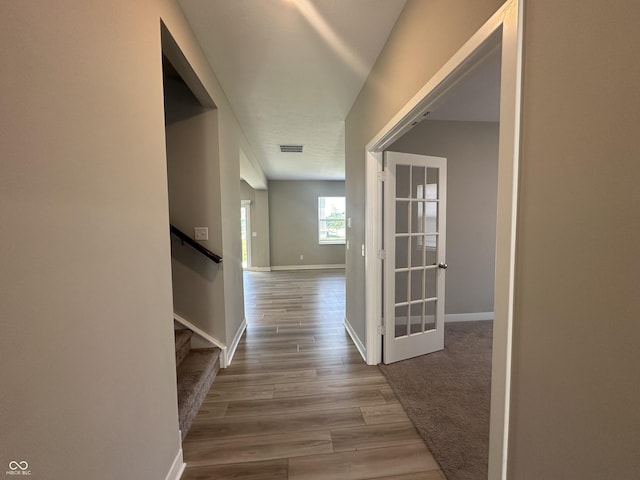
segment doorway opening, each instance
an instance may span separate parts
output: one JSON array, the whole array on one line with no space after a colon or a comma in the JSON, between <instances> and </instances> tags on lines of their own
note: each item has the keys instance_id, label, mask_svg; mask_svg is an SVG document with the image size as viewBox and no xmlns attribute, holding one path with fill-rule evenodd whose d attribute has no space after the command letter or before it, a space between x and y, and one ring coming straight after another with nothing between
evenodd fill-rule
<instances>
[{"instance_id":1,"label":"doorway opening","mask_svg":"<svg viewBox=\"0 0 640 480\"><path fill-rule=\"evenodd\" d=\"M518 0L508 0L478 31L366 146L366 252L381 252L384 242L380 226L382 218L382 190L383 152L426 117L433 108L496 49L500 51L500 112L496 223L496 254L495 261L493 346L491 375L491 419L489 441L489 478L506 478L506 454L508 431L510 385L511 343L517 202L517 186L520 130L519 125L522 36L522 12ZM368 254L365 259L366 279L366 344L367 364L380 364L382 354L379 319L383 318L382 286L383 256Z\"/></svg>"},{"instance_id":2,"label":"doorway opening","mask_svg":"<svg viewBox=\"0 0 640 480\"><path fill-rule=\"evenodd\" d=\"M246 270L252 267L251 255L252 247L251 241L252 237L251 219L250 210L250 201L242 200L240 216L241 214L241 234L242 250L241 254L242 268Z\"/></svg>"}]
</instances>

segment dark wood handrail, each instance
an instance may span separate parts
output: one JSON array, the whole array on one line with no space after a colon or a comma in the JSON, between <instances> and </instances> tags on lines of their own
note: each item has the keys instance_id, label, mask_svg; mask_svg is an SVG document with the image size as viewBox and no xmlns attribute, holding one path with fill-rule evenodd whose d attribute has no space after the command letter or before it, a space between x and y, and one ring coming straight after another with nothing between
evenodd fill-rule
<instances>
[{"instance_id":1,"label":"dark wood handrail","mask_svg":"<svg viewBox=\"0 0 640 480\"><path fill-rule=\"evenodd\" d=\"M212 252L194 240L186 234L174 226L170 224L170 233L174 235L180 239L184 245L185 243L209 259L216 263L222 263L222 257Z\"/></svg>"}]
</instances>

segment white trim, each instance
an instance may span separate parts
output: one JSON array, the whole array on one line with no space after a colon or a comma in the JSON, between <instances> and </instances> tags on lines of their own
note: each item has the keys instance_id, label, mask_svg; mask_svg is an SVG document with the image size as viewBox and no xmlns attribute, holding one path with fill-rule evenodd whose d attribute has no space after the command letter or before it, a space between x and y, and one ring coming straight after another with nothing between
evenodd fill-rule
<instances>
[{"instance_id":1,"label":"white trim","mask_svg":"<svg viewBox=\"0 0 640 480\"><path fill-rule=\"evenodd\" d=\"M344 318L344 326L361 356L365 362L367 357L366 355L366 351L365 347L353 328L348 320L346 316Z\"/></svg>"},{"instance_id":2,"label":"white trim","mask_svg":"<svg viewBox=\"0 0 640 480\"><path fill-rule=\"evenodd\" d=\"M244 318L242 322L240 327L236 333L227 353L227 366L231 364L231 362L242 336L246 330L247 326L246 318Z\"/></svg>"},{"instance_id":3,"label":"white trim","mask_svg":"<svg viewBox=\"0 0 640 480\"><path fill-rule=\"evenodd\" d=\"M174 320L191 331L201 339L209 344L221 349L220 360L220 367L225 369L228 365L227 357L228 359L227 346L223 343L203 330L174 312Z\"/></svg>"},{"instance_id":4,"label":"white trim","mask_svg":"<svg viewBox=\"0 0 640 480\"><path fill-rule=\"evenodd\" d=\"M347 266L344 264L329 264L325 265L301 265L279 266L272 266L270 271L277 271L300 270L309 270L332 269L343 269Z\"/></svg>"},{"instance_id":5,"label":"white trim","mask_svg":"<svg viewBox=\"0 0 640 480\"><path fill-rule=\"evenodd\" d=\"M491 398L488 478L506 480L507 475L509 422L510 410L513 319L517 221L519 174L522 65L522 45L524 18L523 0L512 0L503 20L502 43L502 69L501 76L499 152L497 210L495 282L494 303L495 315L493 333Z\"/></svg>"},{"instance_id":6,"label":"white trim","mask_svg":"<svg viewBox=\"0 0 640 480\"><path fill-rule=\"evenodd\" d=\"M427 110L449 90L470 73L477 64L493 52L496 46L500 44L500 36L493 36L499 29L512 3L517 3L518 0L507 0L497 12L474 34L384 127L380 131L366 146L367 152L381 152L410 130L413 122L421 120L424 112Z\"/></svg>"},{"instance_id":7,"label":"white trim","mask_svg":"<svg viewBox=\"0 0 640 480\"><path fill-rule=\"evenodd\" d=\"M176 455L171 467L164 480L180 480L185 469L186 465L183 460L183 451L181 447Z\"/></svg>"},{"instance_id":8,"label":"white trim","mask_svg":"<svg viewBox=\"0 0 640 480\"><path fill-rule=\"evenodd\" d=\"M523 15L523 0L507 0L496 12L387 124L366 146L365 172L366 188L365 218L366 244L365 269L365 311L367 364L380 364L382 340L376 329L382 319L381 284L382 261L377 254L381 240L381 184L378 173L382 170L382 151L411 128L411 123L420 119L424 112L479 63L482 58L501 44L502 52L500 107L499 165L496 239L496 267L494 302L495 316L493 334L491 410L489 448L489 478L505 480L507 475L511 377L512 345L518 181L518 167L520 152L520 127Z\"/></svg>"},{"instance_id":9,"label":"white trim","mask_svg":"<svg viewBox=\"0 0 640 480\"><path fill-rule=\"evenodd\" d=\"M365 222L366 226L365 233L365 311L367 364L375 365L381 362L382 356L382 339L378 330L377 326L383 323L382 318L382 258L376 254L383 243L382 238L383 233L382 229L381 214L383 208L382 199L382 183L379 179L382 170L383 156L383 151L372 151L367 147L365 172L366 184ZM372 254L368 254L369 250Z\"/></svg>"},{"instance_id":10,"label":"white trim","mask_svg":"<svg viewBox=\"0 0 640 480\"><path fill-rule=\"evenodd\" d=\"M243 206L247 205L251 205L252 204L252 200L248 199L242 199L241 201L241 205Z\"/></svg>"},{"instance_id":11,"label":"white trim","mask_svg":"<svg viewBox=\"0 0 640 480\"><path fill-rule=\"evenodd\" d=\"M259 272L269 272L273 269L270 267L250 267L245 270Z\"/></svg>"},{"instance_id":12,"label":"white trim","mask_svg":"<svg viewBox=\"0 0 640 480\"><path fill-rule=\"evenodd\" d=\"M476 312L474 313L467 313L449 314L445 314L445 323L467 322L472 321L479 321L494 320L494 312Z\"/></svg>"}]
</instances>

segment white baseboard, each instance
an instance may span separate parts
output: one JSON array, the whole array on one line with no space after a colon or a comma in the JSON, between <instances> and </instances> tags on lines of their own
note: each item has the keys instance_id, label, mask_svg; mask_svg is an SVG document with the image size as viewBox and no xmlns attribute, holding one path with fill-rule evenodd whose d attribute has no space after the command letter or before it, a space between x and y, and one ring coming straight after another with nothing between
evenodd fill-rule
<instances>
[{"instance_id":1,"label":"white baseboard","mask_svg":"<svg viewBox=\"0 0 640 480\"><path fill-rule=\"evenodd\" d=\"M449 314L445 314L445 323L454 322L481 321L488 320L494 320L494 312L477 312L475 313Z\"/></svg>"},{"instance_id":2,"label":"white baseboard","mask_svg":"<svg viewBox=\"0 0 640 480\"><path fill-rule=\"evenodd\" d=\"M250 267L246 270L250 271L259 272L268 272L272 270L272 268L270 267Z\"/></svg>"},{"instance_id":3,"label":"white baseboard","mask_svg":"<svg viewBox=\"0 0 640 480\"><path fill-rule=\"evenodd\" d=\"M183 460L183 451L181 447L176 456L170 469L165 478L165 480L180 480L186 466Z\"/></svg>"},{"instance_id":4,"label":"white baseboard","mask_svg":"<svg viewBox=\"0 0 640 480\"><path fill-rule=\"evenodd\" d=\"M246 317L242 322L242 323L235 336L227 352L227 366L231 364L231 362L242 336L246 330L247 326Z\"/></svg>"},{"instance_id":5,"label":"white baseboard","mask_svg":"<svg viewBox=\"0 0 640 480\"><path fill-rule=\"evenodd\" d=\"M301 265L279 266L272 266L271 269L273 271L301 270L309 270L332 269L343 269L347 266L344 264L330 264L326 265Z\"/></svg>"},{"instance_id":6,"label":"white baseboard","mask_svg":"<svg viewBox=\"0 0 640 480\"><path fill-rule=\"evenodd\" d=\"M351 338L358 351L362 357L366 364L366 350L364 345L349 322L346 316L344 318L344 326Z\"/></svg>"},{"instance_id":7,"label":"white baseboard","mask_svg":"<svg viewBox=\"0 0 640 480\"><path fill-rule=\"evenodd\" d=\"M220 360L220 368L225 368L229 365L228 356L228 350L227 346L219 340L212 336L195 325L174 312L174 318L178 323L192 331L198 338L194 339L195 347L200 348L207 347L212 345L221 349ZM204 341L204 346L202 345L202 341Z\"/></svg>"}]
</instances>

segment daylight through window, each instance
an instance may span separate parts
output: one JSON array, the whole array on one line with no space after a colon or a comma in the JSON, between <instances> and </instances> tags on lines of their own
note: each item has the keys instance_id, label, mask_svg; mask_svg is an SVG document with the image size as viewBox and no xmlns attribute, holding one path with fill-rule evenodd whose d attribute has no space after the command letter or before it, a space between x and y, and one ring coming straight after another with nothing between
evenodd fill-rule
<instances>
[{"instance_id":1,"label":"daylight through window","mask_svg":"<svg viewBox=\"0 0 640 480\"><path fill-rule=\"evenodd\" d=\"M318 220L319 244L344 244L346 239L345 224L345 214L346 210L345 203L345 197L318 197Z\"/></svg>"}]
</instances>

